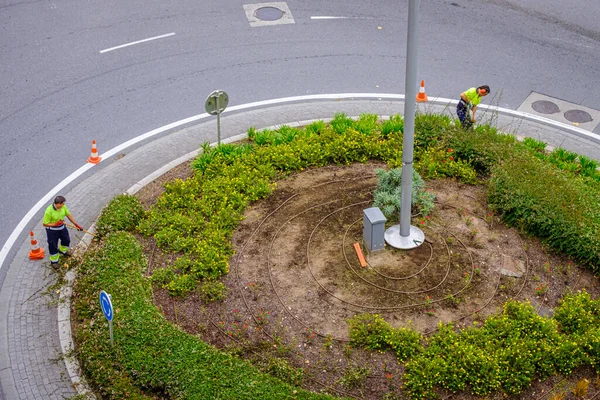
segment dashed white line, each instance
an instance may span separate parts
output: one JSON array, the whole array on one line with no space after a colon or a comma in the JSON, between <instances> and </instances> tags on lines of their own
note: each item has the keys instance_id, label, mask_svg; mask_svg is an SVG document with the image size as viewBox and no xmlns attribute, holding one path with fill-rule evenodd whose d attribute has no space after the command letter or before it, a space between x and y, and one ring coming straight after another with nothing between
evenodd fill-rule
<instances>
[{"instance_id":1,"label":"dashed white line","mask_svg":"<svg viewBox=\"0 0 600 400\"><path fill-rule=\"evenodd\" d=\"M102 50L100 50L100 53L104 53L115 50L134 45L141 43L150 41L164 38L175 35L175 32L171 32L173 33L170 33L145 39L128 43L113 47Z\"/></svg>"},{"instance_id":2,"label":"dashed white line","mask_svg":"<svg viewBox=\"0 0 600 400\"><path fill-rule=\"evenodd\" d=\"M337 19L347 19L351 17L337 16L311 16L310 19L313 20L320 20Z\"/></svg>"}]
</instances>

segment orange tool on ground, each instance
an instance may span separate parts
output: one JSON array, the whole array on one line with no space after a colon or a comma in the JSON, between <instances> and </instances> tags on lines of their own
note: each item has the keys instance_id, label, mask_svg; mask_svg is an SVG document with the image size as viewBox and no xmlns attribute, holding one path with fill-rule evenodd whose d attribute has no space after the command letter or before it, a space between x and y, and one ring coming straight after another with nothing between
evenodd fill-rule
<instances>
[{"instance_id":1,"label":"orange tool on ground","mask_svg":"<svg viewBox=\"0 0 600 400\"><path fill-rule=\"evenodd\" d=\"M356 252L359 259L360 263L362 267L366 267L367 265L366 261L363 254L360 246L359 243L356 243L352 246L354 246Z\"/></svg>"}]
</instances>

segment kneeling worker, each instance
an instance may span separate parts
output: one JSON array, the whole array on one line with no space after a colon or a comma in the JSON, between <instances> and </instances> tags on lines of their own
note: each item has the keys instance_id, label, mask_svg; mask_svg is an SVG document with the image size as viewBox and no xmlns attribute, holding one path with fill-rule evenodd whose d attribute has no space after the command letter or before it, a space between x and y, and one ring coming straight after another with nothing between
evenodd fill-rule
<instances>
[{"instance_id":1,"label":"kneeling worker","mask_svg":"<svg viewBox=\"0 0 600 400\"><path fill-rule=\"evenodd\" d=\"M65 205L66 199L62 196L57 196L54 200L53 204L49 205L45 211L43 221L43 225L46 229L47 239L49 250L49 257L52 265L57 265L61 254L69 256L70 235L67 228L64 224L64 218L66 217L74 224L78 231L84 230L74 219Z\"/></svg>"}]
</instances>

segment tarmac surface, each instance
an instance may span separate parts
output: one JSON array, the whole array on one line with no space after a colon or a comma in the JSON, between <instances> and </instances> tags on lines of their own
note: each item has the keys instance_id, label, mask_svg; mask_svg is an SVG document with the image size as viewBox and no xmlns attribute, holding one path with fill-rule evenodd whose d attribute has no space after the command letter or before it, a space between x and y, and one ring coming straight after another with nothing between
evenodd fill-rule
<instances>
[{"instance_id":1,"label":"tarmac surface","mask_svg":"<svg viewBox=\"0 0 600 400\"><path fill-rule=\"evenodd\" d=\"M30 242L28 232L24 231L19 233L10 257L0 267L6 275L0 289L0 399L65 399L85 392L85 384L80 384L77 368L69 354L63 356L63 350L71 347L68 309L69 289L62 290L61 301L54 300L47 291L55 289L56 275L49 265L47 250L45 260L30 261L28 257ZM194 156L204 142L216 142L216 118L204 114L164 129L160 129L128 147L113 149L105 154L101 164L80 169L80 174L45 197L52 198L58 194L65 195L70 212L80 224L86 228L92 225L107 202L118 194L135 191L170 169ZM387 95L349 94L337 95L303 96L231 107L221 116L221 140L234 139L246 134L249 127L260 129L280 125L302 125L313 120L330 120L338 111L350 116L358 116L363 113L374 113L383 117L404 113L403 95ZM526 113L481 105L478 111L478 122L491 122L502 131L522 137L529 137L544 141L550 146L561 147L600 161L600 136L589 131ZM456 102L452 100L430 98L430 102L419 104L420 111L449 113L453 116ZM42 211L49 202L33 212L33 220L38 222L34 231L40 247L47 248L45 233L41 223ZM72 248L83 236L72 230ZM98 143L99 155L103 156L102 143ZM89 154L81 154L82 164Z\"/></svg>"}]
</instances>

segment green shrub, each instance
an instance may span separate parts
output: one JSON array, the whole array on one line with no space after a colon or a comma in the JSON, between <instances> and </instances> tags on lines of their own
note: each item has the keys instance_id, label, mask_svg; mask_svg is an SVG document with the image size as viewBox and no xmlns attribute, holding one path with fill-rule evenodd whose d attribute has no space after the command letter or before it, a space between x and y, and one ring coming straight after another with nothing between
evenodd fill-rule
<instances>
[{"instance_id":1,"label":"green shrub","mask_svg":"<svg viewBox=\"0 0 600 400\"><path fill-rule=\"evenodd\" d=\"M353 122L352 128L361 133L366 134L370 134L374 133L378 126L378 115L364 113L360 115L359 119Z\"/></svg>"},{"instance_id":2,"label":"green shrub","mask_svg":"<svg viewBox=\"0 0 600 400\"><path fill-rule=\"evenodd\" d=\"M430 148L420 153L420 160L414 166L425 179L435 179L448 177L455 178L465 183L474 184L478 184L477 174L473 167L466 161L455 159L452 149L447 150L435 148Z\"/></svg>"},{"instance_id":3,"label":"green shrub","mask_svg":"<svg viewBox=\"0 0 600 400\"><path fill-rule=\"evenodd\" d=\"M599 272L600 262L600 208L598 208L599 188L588 185L583 181L566 172L559 171L553 165L538 159L526 152L515 152L513 156L505 159L494 168L488 189L488 198L491 206L503 217L504 221L542 239L553 248L578 259L592 268L595 272Z\"/></svg>"},{"instance_id":4,"label":"green shrub","mask_svg":"<svg viewBox=\"0 0 600 400\"><path fill-rule=\"evenodd\" d=\"M96 236L103 237L113 232L122 231L134 231L139 223L145 216L145 212L138 198L127 194L121 194L112 199L102 211L96 223Z\"/></svg>"},{"instance_id":5,"label":"green shrub","mask_svg":"<svg viewBox=\"0 0 600 400\"><path fill-rule=\"evenodd\" d=\"M495 128L484 126L479 126L474 130L467 130L456 128L451 132L453 133L446 138L446 149L452 149L456 159L465 161L474 168L477 173L486 176L490 174L491 170L497 163L506 159L512 156L518 143L514 136L498 133Z\"/></svg>"},{"instance_id":6,"label":"green shrub","mask_svg":"<svg viewBox=\"0 0 600 400\"><path fill-rule=\"evenodd\" d=\"M392 328L380 315L366 314L358 314L348 320L350 332L350 342L352 346L359 347L365 347L371 350L383 351L388 350L392 350L400 361L404 361L423 350L421 344L422 336L417 332L411 329L405 328Z\"/></svg>"},{"instance_id":7,"label":"green shrub","mask_svg":"<svg viewBox=\"0 0 600 400\"><path fill-rule=\"evenodd\" d=\"M227 143L212 147L207 141L202 146L202 150L199 155L192 163L192 168L201 173L204 173L210 164L219 162L221 164L229 165L239 157L254 150L253 144L239 144Z\"/></svg>"},{"instance_id":8,"label":"green shrub","mask_svg":"<svg viewBox=\"0 0 600 400\"><path fill-rule=\"evenodd\" d=\"M600 324L600 301L592 299L589 293L583 291L582 293L565 295L560 301L560 305L555 311L553 317L559 324L560 331L566 334L577 334L579 335L587 333L589 329L596 329Z\"/></svg>"},{"instance_id":9,"label":"green shrub","mask_svg":"<svg viewBox=\"0 0 600 400\"><path fill-rule=\"evenodd\" d=\"M544 142L531 138L525 138L523 141L524 146L534 152L535 155L545 159L546 155L546 148L547 144Z\"/></svg>"},{"instance_id":10,"label":"green shrub","mask_svg":"<svg viewBox=\"0 0 600 400\"><path fill-rule=\"evenodd\" d=\"M324 121L320 120L312 123L304 127L304 130L308 136L313 135L318 135L323 132L327 127L327 123L326 125Z\"/></svg>"},{"instance_id":11,"label":"green shrub","mask_svg":"<svg viewBox=\"0 0 600 400\"><path fill-rule=\"evenodd\" d=\"M351 389L359 388L363 387L370 372L369 368L359 367L351 367L346 370L344 376L339 379L339 383Z\"/></svg>"},{"instance_id":12,"label":"green shrub","mask_svg":"<svg viewBox=\"0 0 600 400\"><path fill-rule=\"evenodd\" d=\"M506 303L501 314L488 318L481 328L469 328L456 333L451 325L440 325L439 330L428 339L425 349L412 357L406 365L405 386L412 398L435 398L435 387L442 387L455 392L469 389L473 394L485 396L500 389L509 395L519 393L529 386L534 378L543 378L555 373L569 374L576 367L587 364L598 365L589 355L597 354L598 342L595 336L591 337L589 349L578 336L565 336L560 334L556 320L540 317L529 303L511 301ZM589 302L575 296L560 307L569 307L573 310L582 311ZM589 327L595 334L599 326L597 322Z\"/></svg>"},{"instance_id":13,"label":"green shrub","mask_svg":"<svg viewBox=\"0 0 600 400\"><path fill-rule=\"evenodd\" d=\"M437 144L441 138L446 136L451 128L452 123L452 119L446 115L436 114L422 114L418 113L415 117L415 129L414 144L416 148L422 149L426 149Z\"/></svg>"},{"instance_id":14,"label":"green shrub","mask_svg":"<svg viewBox=\"0 0 600 400\"><path fill-rule=\"evenodd\" d=\"M280 358L268 358L267 364L263 370L272 376L281 380L282 381L291 385L299 386L303 384L304 378L304 370L302 369L296 368L289 364L287 360Z\"/></svg>"},{"instance_id":15,"label":"green shrub","mask_svg":"<svg viewBox=\"0 0 600 400\"><path fill-rule=\"evenodd\" d=\"M381 124L381 135L387 138L391 133L403 133L404 123L403 117L397 114L392 116Z\"/></svg>"},{"instance_id":16,"label":"green shrub","mask_svg":"<svg viewBox=\"0 0 600 400\"><path fill-rule=\"evenodd\" d=\"M353 127L354 121L344 113L336 113L333 119L329 123L333 130L337 134L343 134L347 130Z\"/></svg>"},{"instance_id":17,"label":"green shrub","mask_svg":"<svg viewBox=\"0 0 600 400\"><path fill-rule=\"evenodd\" d=\"M208 281L202 283L200 287L200 295L202 299L205 303L216 301L222 301L226 298L227 292L227 287L220 281Z\"/></svg>"},{"instance_id":18,"label":"green shrub","mask_svg":"<svg viewBox=\"0 0 600 400\"><path fill-rule=\"evenodd\" d=\"M377 187L374 193L374 207L379 207L387 219L398 219L401 207L401 195L402 173L401 169L391 169L388 171L381 169L377 169L378 182ZM425 183L416 170L413 170L412 195L411 205L418 208L420 215L425 216L429 215L432 211L434 207L433 199L434 195L425 190Z\"/></svg>"}]
</instances>

